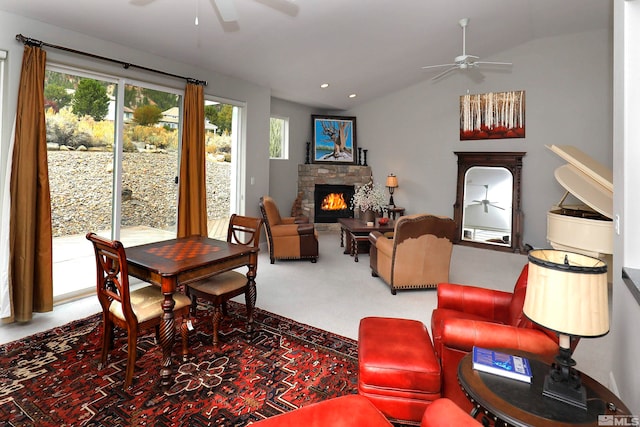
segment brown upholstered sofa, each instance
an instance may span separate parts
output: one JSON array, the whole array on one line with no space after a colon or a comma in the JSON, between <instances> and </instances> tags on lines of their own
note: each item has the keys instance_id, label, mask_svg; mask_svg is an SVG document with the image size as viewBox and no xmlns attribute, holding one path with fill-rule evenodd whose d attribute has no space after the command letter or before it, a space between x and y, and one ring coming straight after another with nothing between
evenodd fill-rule
<instances>
[{"instance_id":1,"label":"brown upholstered sofa","mask_svg":"<svg viewBox=\"0 0 640 427\"><path fill-rule=\"evenodd\" d=\"M267 236L271 265L278 259L310 259L314 264L317 260L319 254L318 249L318 236L313 223L309 223L308 217L281 217L278 207L272 198L268 196L262 196L259 204Z\"/></svg>"},{"instance_id":2,"label":"brown upholstered sofa","mask_svg":"<svg viewBox=\"0 0 640 427\"><path fill-rule=\"evenodd\" d=\"M389 238L379 232L373 232L369 234L370 248L370 265L373 276L379 276L391 287L391 293L395 295L397 289L435 288L439 282L448 282L452 247L456 227L454 221L450 218L426 214L417 214L400 217L395 224L393 236Z\"/></svg>"}]
</instances>

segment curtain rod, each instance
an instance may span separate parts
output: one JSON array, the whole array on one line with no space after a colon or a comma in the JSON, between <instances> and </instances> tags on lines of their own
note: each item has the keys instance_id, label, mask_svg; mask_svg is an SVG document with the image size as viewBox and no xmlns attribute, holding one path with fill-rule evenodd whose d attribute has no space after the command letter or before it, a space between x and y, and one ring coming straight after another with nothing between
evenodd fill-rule
<instances>
[{"instance_id":1,"label":"curtain rod","mask_svg":"<svg viewBox=\"0 0 640 427\"><path fill-rule=\"evenodd\" d=\"M135 68L167 76L186 80L189 83L206 86L208 84L206 80L199 80L194 78L186 77L134 64L85 52L57 45L50 44L42 41L23 36L22 34L17 34L15 39L26 45L40 47L44 46L94 58L122 65L124 69Z\"/></svg>"}]
</instances>

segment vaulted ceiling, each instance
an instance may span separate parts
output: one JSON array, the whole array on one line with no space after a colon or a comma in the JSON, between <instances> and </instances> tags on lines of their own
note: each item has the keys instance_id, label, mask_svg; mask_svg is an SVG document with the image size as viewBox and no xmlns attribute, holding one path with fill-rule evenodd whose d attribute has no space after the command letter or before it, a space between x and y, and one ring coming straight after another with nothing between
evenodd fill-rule
<instances>
[{"instance_id":1,"label":"vaulted ceiling","mask_svg":"<svg viewBox=\"0 0 640 427\"><path fill-rule=\"evenodd\" d=\"M1 0L0 9L74 31L245 80L271 88L273 96L315 107L340 110L431 78L442 70L423 70L421 66L449 63L462 52L462 31L458 23L461 18L470 18L467 34L466 52L491 61L511 61L500 53L537 38L612 28L612 0L249 0L228 0L235 8L237 20L224 22L214 0ZM319 87L325 82L331 84L326 90ZM107 56L109 52L91 52Z\"/></svg>"}]
</instances>

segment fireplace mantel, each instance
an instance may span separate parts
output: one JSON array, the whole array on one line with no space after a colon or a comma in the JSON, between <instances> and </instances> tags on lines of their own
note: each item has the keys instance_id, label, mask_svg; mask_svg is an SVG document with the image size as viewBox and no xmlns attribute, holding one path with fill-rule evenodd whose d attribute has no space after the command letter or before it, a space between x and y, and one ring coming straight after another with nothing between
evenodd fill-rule
<instances>
[{"instance_id":1,"label":"fireplace mantel","mask_svg":"<svg viewBox=\"0 0 640 427\"><path fill-rule=\"evenodd\" d=\"M370 166L347 165L303 164L298 164L298 193L302 192L301 207L304 214L308 216L311 222L314 222L314 192L316 184L351 185L360 186L369 182L372 174ZM316 228L320 230L339 230L339 224L323 223L325 224L317 223Z\"/></svg>"}]
</instances>

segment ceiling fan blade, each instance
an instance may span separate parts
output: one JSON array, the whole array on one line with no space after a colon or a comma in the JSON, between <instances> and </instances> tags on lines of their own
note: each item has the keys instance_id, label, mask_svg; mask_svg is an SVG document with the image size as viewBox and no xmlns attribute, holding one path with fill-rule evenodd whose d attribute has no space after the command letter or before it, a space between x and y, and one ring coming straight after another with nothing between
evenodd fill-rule
<instances>
[{"instance_id":1,"label":"ceiling fan blade","mask_svg":"<svg viewBox=\"0 0 640 427\"><path fill-rule=\"evenodd\" d=\"M499 206L493 203L489 203L489 205L493 207L501 210L505 210L505 208Z\"/></svg>"},{"instance_id":2,"label":"ceiling fan blade","mask_svg":"<svg viewBox=\"0 0 640 427\"><path fill-rule=\"evenodd\" d=\"M497 65L512 66L513 64L509 62L499 62L481 61L477 61L473 63L477 65Z\"/></svg>"},{"instance_id":3,"label":"ceiling fan blade","mask_svg":"<svg viewBox=\"0 0 640 427\"><path fill-rule=\"evenodd\" d=\"M299 11L299 5L293 0L255 0L255 1L264 5L271 8L293 17L297 16Z\"/></svg>"},{"instance_id":4,"label":"ceiling fan blade","mask_svg":"<svg viewBox=\"0 0 640 427\"><path fill-rule=\"evenodd\" d=\"M217 10L219 14L221 19L225 22L234 22L238 20L237 11L233 2L235 0L211 0L211 2Z\"/></svg>"},{"instance_id":5,"label":"ceiling fan blade","mask_svg":"<svg viewBox=\"0 0 640 427\"><path fill-rule=\"evenodd\" d=\"M427 66L420 67L423 69L439 68L444 67L453 67L458 65L454 63L450 64L443 64Z\"/></svg>"},{"instance_id":6,"label":"ceiling fan blade","mask_svg":"<svg viewBox=\"0 0 640 427\"><path fill-rule=\"evenodd\" d=\"M454 66L450 68L431 78L433 79L430 80L437 80L443 77L453 71L458 69L459 68L458 66Z\"/></svg>"}]
</instances>

